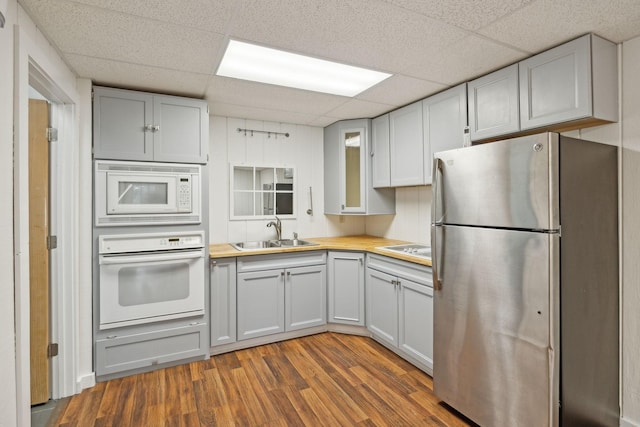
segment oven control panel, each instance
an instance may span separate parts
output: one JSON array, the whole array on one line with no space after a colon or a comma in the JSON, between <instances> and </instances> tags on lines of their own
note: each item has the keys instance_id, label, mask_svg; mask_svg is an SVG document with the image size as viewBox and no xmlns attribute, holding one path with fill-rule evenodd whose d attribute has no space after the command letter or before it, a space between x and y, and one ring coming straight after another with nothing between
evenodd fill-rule
<instances>
[{"instance_id":1,"label":"oven control panel","mask_svg":"<svg viewBox=\"0 0 640 427\"><path fill-rule=\"evenodd\" d=\"M99 254L105 254L152 251L178 249L201 248L205 246L204 241L204 231L195 231L193 232L160 233L105 235L99 236Z\"/></svg>"}]
</instances>

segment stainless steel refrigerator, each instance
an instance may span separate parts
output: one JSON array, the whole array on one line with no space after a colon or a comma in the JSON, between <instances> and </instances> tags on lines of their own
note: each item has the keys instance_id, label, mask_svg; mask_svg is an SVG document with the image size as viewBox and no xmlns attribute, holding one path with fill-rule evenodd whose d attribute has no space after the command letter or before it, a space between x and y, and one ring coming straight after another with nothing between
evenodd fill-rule
<instances>
[{"instance_id":1,"label":"stainless steel refrigerator","mask_svg":"<svg viewBox=\"0 0 640 427\"><path fill-rule=\"evenodd\" d=\"M432 254L434 282L434 391L439 398L481 426L619 426L618 176L617 147L564 137L554 133L544 133L436 153L434 157L434 176L432 210Z\"/></svg>"}]
</instances>

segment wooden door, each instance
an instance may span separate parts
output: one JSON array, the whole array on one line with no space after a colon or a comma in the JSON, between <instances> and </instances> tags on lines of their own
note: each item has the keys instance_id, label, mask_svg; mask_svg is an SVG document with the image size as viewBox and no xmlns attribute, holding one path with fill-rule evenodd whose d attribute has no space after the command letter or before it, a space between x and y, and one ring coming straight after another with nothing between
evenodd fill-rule
<instances>
[{"instance_id":1,"label":"wooden door","mask_svg":"<svg viewBox=\"0 0 640 427\"><path fill-rule=\"evenodd\" d=\"M49 362L47 350L50 341L49 312L49 256L47 246L47 237L49 233L49 145L46 131L49 126L49 105L47 101L31 99L29 103L29 228L30 292L30 334L31 405L43 403L49 400L50 391L49 377Z\"/></svg>"}]
</instances>

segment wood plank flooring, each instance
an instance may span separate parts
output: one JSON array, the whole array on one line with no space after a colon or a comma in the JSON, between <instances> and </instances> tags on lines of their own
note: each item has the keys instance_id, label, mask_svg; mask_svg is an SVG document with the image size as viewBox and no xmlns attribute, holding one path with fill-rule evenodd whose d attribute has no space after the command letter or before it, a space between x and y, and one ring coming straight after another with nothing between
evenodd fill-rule
<instances>
[{"instance_id":1,"label":"wood plank flooring","mask_svg":"<svg viewBox=\"0 0 640 427\"><path fill-rule=\"evenodd\" d=\"M432 378L369 338L332 333L324 333L210 357L211 359L100 383L72 397L54 425L62 427L79 426L368 426L467 426L471 424L445 406L432 394Z\"/></svg>"}]
</instances>

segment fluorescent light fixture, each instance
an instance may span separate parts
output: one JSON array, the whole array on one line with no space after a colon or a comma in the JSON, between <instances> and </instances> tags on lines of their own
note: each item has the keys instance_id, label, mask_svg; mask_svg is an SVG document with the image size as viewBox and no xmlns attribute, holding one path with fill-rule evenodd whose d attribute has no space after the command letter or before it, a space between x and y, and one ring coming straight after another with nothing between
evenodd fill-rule
<instances>
[{"instance_id":1,"label":"fluorescent light fixture","mask_svg":"<svg viewBox=\"0 0 640 427\"><path fill-rule=\"evenodd\" d=\"M217 75L319 92L351 97L356 95L391 76L390 74L342 64L242 42L230 40L224 56L218 69Z\"/></svg>"}]
</instances>

